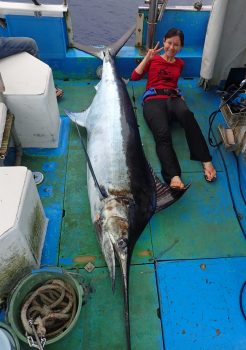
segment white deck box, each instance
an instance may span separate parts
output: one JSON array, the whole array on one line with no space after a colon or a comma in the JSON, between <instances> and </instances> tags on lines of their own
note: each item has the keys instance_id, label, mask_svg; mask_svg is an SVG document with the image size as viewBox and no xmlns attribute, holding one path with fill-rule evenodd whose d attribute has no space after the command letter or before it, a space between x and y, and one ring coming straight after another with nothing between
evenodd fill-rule
<instances>
[{"instance_id":1,"label":"white deck box","mask_svg":"<svg viewBox=\"0 0 246 350\"><path fill-rule=\"evenodd\" d=\"M0 60L0 70L5 87L4 95L6 104L8 108L15 116L15 126L17 134L23 147L54 148L58 146L59 140L60 118L52 72L51 68L46 64L29 54L24 52Z\"/></svg>"},{"instance_id":2,"label":"white deck box","mask_svg":"<svg viewBox=\"0 0 246 350\"><path fill-rule=\"evenodd\" d=\"M0 298L7 294L26 273L31 271L32 268L36 268L40 266L41 255L47 226L47 222L38 192L31 171L24 167L1 167L0 170Z\"/></svg>"}]
</instances>

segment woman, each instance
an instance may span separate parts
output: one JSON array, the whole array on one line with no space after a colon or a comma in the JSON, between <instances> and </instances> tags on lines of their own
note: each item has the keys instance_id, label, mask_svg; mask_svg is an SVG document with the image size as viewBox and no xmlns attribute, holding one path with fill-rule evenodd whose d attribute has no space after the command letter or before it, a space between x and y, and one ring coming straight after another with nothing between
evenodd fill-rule
<instances>
[{"instance_id":1,"label":"woman","mask_svg":"<svg viewBox=\"0 0 246 350\"><path fill-rule=\"evenodd\" d=\"M181 169L175 152L173 148L170 127L171 120L178 120L181 125L184 129L190 152L190 159L201 161L203 166L206 181L211 182L216 179L216 174L206 142L194 115L189 109L177 90L177 83L182 71L184 64L183 60L175 56L180 51L184 44L184 35L182 31L173 27L164 35L163 47L159 48L159 42L154 49L149 49L145 57L132 73L132 80L139 80L147 73L148 75L146 89L144 96L143 109L144 117L153 134L156 144L156 149L162 168L162 175L166 182L170 183L170 187L180 190L184 189L184 184L181 178ZM164 49L164 54L160 55L161 49Z\"/></svg>"}]
</instances>

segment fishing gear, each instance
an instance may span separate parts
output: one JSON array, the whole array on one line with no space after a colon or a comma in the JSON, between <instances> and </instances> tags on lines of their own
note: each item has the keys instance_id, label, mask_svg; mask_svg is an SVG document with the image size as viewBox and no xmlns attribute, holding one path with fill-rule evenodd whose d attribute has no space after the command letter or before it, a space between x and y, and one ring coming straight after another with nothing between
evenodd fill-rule
<instances>
[{"instance_id":1,"label":"fishing gear","mask_svg":"<svg viewBox=\"0 0 246 350\"><path fill-rule=\"evenodd\" d=\"M246 238L246 232L242 223L241 222L241 216L236 206L236 202L233 195L232 186L230 179L229 172L228 168L220 147L219 147L221 143L216 143L219 145L217 146L225 171L226 179L228 188L232 203L232 205L235 215L244 237ZM239 185L242 198L245 203L245 198L244 198L241 186L240 176L239 169L237 166ZM216 141L216 138L211 128L211 132L213 135L213 137Z\"/></svg>"},{"instance_id":2,"label":"fishing gear","mask_svg":"<svg viewBox=\"0 0 246 350\"><path fill-rule=\"evenodd\" d=\"M46 338L42 336L41 335L40 339L37 333L36 329L34 325L33 319L29 319L28 322L28 323L31 328L35 338L35 340L34 341L33 337L26 332L26 336L28 343L29 347L38 348L36 349L43 350L46 342Z\"/></svg>"},{"instance_id":3,"label":"fishing gear","mask_svg":"<svg viewBox=\"0 0 246 350\"><path fill-rule=\"evenodd\" d=\"M216 142L217 141L212 129L212 125L214 120L216 116L223 106L229 102L242 88L246 83L246 79L244 79L240 84L238 88L236 88L229 97L227 97L225 102L220 106L218 110L217 110L212 113L211 114L209 118L209 129L208 136L209 144L213 147L218 147L218 150L220 154L222 162L224 166L226 177L228 187L230 195L232 202L232 206L237 220L243 234L246 239L246 232L241 222L241 216L237 209L235 200L233 195L231 181L230 183L230 178L228 169L220 147L219 146L223 143L221 142ZM242 198L245 204L245 198L242 190L241 183L239 167L238 160L236 156L233 151L234 156L236 160L238 177L240 191ZM215 141L215 143L214 143L212 139L211 134L212 134Z\"/></svg>"},{"instance_id":4,"label":"fishing gear","mask_svg":"<svg viewBox=\"0 0 246 350\"><path fill-rule=\"evenodd\" d=\"M132 89L132 94L133 108L135 116L136 116L137 108L136 104L136 100L134 88L133 84L131 85Z\"/></svg>"},{"instance_id":5,"label":"fishing gear","mask_svg":"<svg viewBox=\"0 0 246 350\"><path fill-rule=\"evenodd\" d=\"M209 122L208 141L211 147L217 147L223 142L221 141L217 143L213 143L213 141L211 136L212 126L216 116L221 110L237 93L242 90L243 87L246 83L246 79L244 79L232 94L226 95L225 96L226 92L222 92L224 93L224 96L229 97L220 105L219 109L211 113L209 117Z\"/></svg>"},{"instance_id":6,"label":"fishing gear","mask_svg":"<svg viewBox=\"0 0 246 350\"><path fill-rule=\"evenodd\" d=\"M37 6L41 6L41 2L40 4L37 0L32 0L33 3Z\"/></svg>"},{"instance_id":7,"label":"fishing gear","mask_svg":"<svg viewBox=\"0 0 246 350\"><path fill-rule=\"evenodd\" d=\"M200 11L202 9L203 5L202 1L198 1L193 4L194 9L197 9L195 10Z\"/></svg>"}]
</instances>

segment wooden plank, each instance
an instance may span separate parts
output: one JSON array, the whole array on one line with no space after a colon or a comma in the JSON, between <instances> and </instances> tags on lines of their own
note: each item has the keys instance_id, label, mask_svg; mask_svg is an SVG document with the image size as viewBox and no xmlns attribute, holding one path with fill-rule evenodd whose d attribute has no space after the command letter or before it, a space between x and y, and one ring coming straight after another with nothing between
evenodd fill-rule
<instances>
[{"instance_id":1,"label":"wooden plank","mask_svg":"<svg viewBox=\"0 0 246 350\"><path fill-rule=\"evenodd\" d=\"M14 120L14 116L12 114L8 113L6 119L5 128L4 130L2 142L0 150L0 156L3 160L5 158L8 148L10 140L11 132Z\"/></svg>"}]
</instances>

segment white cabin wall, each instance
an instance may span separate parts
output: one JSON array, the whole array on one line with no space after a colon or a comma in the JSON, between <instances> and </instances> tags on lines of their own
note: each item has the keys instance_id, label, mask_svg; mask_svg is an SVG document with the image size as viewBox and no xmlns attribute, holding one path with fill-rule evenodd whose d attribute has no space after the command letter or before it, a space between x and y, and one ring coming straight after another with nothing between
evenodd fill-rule
<instances>
[{"instance_id":1,"label":"white cabin wall","mask_svg":"<svg viewBox=\"0 0 246 350\"><path fill-rule=\"evenodd\" d=\"M227 7L222 33L221 40L219 47L218 54L216 59L212 81L213 84L219 84L220 81L226 79L232 67L242 67L246 65L246 19L246 4L245 0L235 0L233 1L229 1Z\"/></svg>"}]
</instances>

